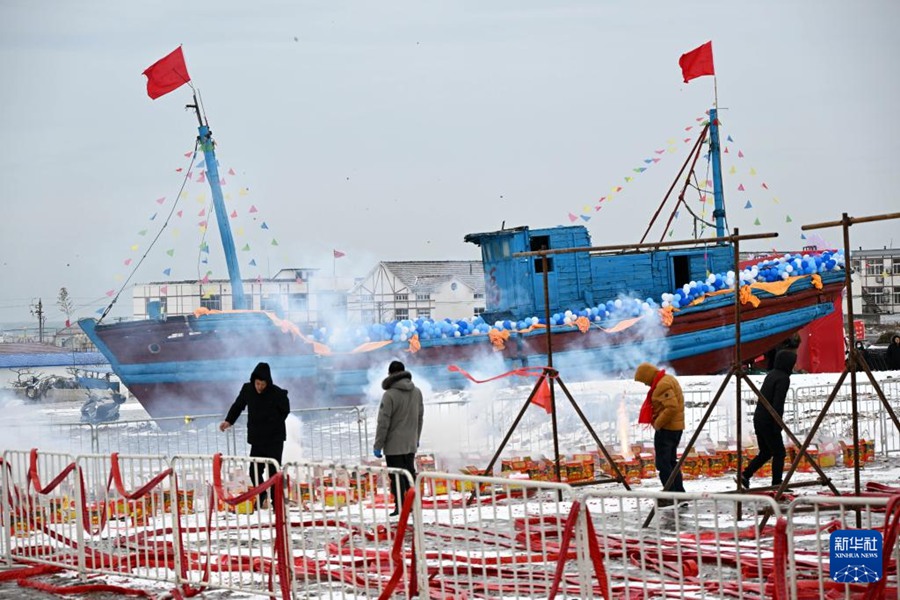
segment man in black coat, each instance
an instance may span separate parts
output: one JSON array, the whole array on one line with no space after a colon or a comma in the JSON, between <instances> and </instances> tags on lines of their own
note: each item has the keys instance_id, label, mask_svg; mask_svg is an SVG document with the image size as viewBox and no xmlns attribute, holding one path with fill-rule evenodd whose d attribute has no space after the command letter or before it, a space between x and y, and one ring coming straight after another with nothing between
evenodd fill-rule
<instances>
[{"instance_id":1,"label":"man in black coat","mask_svg":"<svg viewBox=\"0 0 900 600\"><path fill-rule=\"evenodd\" d=\"M891 337L891 341L886 351L885 360L888 370L900 370L900 335L895 334Z\"/></svg>"},{"instance_id":2,"label":"man in black coat","mask_svg":"<svg viewBox=\"0 0 900 600\"><path fill-rule=\"evenodd\" d=\"M782 436L781 428L761 402L758 402L754 414L753 422L759 448L759 453L750 462L741 474L743 488L749 488L752 475L768 461L772 458L772 486L781 485L786 452ZM781 350L776 355L773 369L767 375L760 390L761 394L781 417L783 417L785 400L790 386L790 378L798 356L791 350Z\"/></svg>"},{"instance_id":3,"label":"man in black coat","mask_svg":"<svg viewBox=\"0 0 900 600\"><path fill-rule=\"evenodd\" d=\"M286 433L285 421L290 411L288 392L273 384L269 365L261 361L253 370L249 382L244 384L223 422L219 425L220 431L225 431L235 423L245 408L248 408L247 431L247 440L250 445L250 457L269 458L281 463ZM263 481L264 463L253 463L250 469L250 476L254 485ZM264 490L260 495L260 502L264 509L268 507L267 494ZM269 464L268 477L275 475L275 466Z\"/></svg>"}]
</instances>

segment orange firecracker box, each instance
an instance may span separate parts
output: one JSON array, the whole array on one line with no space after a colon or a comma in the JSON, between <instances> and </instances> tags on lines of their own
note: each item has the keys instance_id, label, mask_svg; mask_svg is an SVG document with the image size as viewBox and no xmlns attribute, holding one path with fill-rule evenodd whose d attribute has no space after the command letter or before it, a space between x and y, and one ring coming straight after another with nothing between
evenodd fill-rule
<instances>
[{"instance_id":1,"label":"orange firecracker box","mask_svg":"<svg viewBox=\"0 0 900 600\"><path fill-rule=\"evenodd\" d=\"M615 464L621 472L621 466L625 459L621 454L611 454L610 457L612 459L612 463L605 461L603 467L604 471L608 476L615 477L616 473L611 464ZM624 475L624 471L622 474Z\"/></svg>"},{"instance_id":2,"label":"orange firecracker box","mask_svg":"<svg viewBox=\"0 0 900 600\"><path fill-rule=\"evenodd\" d=\"M592 469L594 468L595 459L595 455L591 453L577 453L572 455L572 460L579 461L585 463L589 463Z\"/></svg>"},{"instance_id":3,"label":"orange firecracker box","mask_svg":"<svg viewBox=\"0 0 900 600\"><path fill-rule=\"evenodd\" d=\"M64 496L61 498L50 498L50 509L49 522L58 524L73 522L77 516L74 499Z\"/></svg>"},{"instance_id":4,"label":"orange firecracker box","mask_svg":"<svg viewBox=\"0 0 900 600\"><path fill-rule=\"evenodd\" d=\"M603 454L598 450L593 450L589 454L594 462L595 475L598 477L608 475L608 462Z\"/></svg>"},{"instance_id":5,"label":"orange firecracker box","mask_svg":"<svg viewBox=\"0 0 900 600\"><path fill-rule=\"evenodd\" d=\"M854 455L852 442L839 441L842 451L844 466L851 467L854 465ZM864 465L867 460L866 458L867 454L864 440L860 440L858 453L860 460L860 464Z\"/></svg>"},{"instance_id":6,"label":"orange firecracker box","mask_svg":"<svg viewBox=\"0 0 900 600\"><path fill-rule=\"evenodd\" d=\"M179 504L179 508L182 513L194 513L194 502L195 490L179 490L177 495ZM162 507L165 512L170 512L172 507L172 492L169 490L164 490L162 494Z\"/></svg>"},{"instance_id":7,"label":"orange firecracker box","mask_svg":"<svg viewBox=\"0 0 900 600\"><path fill-rule=\"evenodd\" d=\"M724 475L726 471L726 459L723 453L717 451L713 454L706 455L707 465L707 475L710 477L720 477Z\"/></svg>"},{"instance_id":8,"label":"orange firecracker box","mask_svg":"<svg viewBox=\"0 0 900 600\"><path fill-rule=\"evenodd\" d=\"M642 465L640 460L636 458L624 461L620 465L620 467L627 483L634 485L641 483Z\"/></svg>"},{"instance_id":9,"label":"orange firecracker box","mask_svg":"<svg viewBox=\"0 0 900 600\"><path fill-rule=\"evenodd\" d=\"M475 488L475 483L468 481L456 480L452 480L451 484L454 490L460 492L472 492ZM476 476L486 476L485 470L474 466L470 465L460 469L461 474ZM482 487L482 491L488 488L485 483Z\"/></svg>"},{"instance_id":10,"label":"orange firecracker box","mask_svg":"<svg viewBox=\"0 0 900 600\"><path fill-rule=\"evenodd\" d=\"M416 470L419 472L436 471L436 464L434 455L430 454L417 455L415 460Z\"/></svg>"},{"instance_id":11,"label":"orange firecracker box","mask_svg":"<svg viewBox=\"0 0 900 600\"><path fill-rule=\"evenodd\" d=\"M810 459L818 464L818 448L812 445L808 447L806 452L809 457L810 458L804 457L800 460L797 471L807 473L814 471L813 466Z\"/></svg>"},{"instance_id":12,"label":"orange firecracker box","mask_svg":"<svg viewBox=\"0 0 900 600\"><path fill-rule=\"evenodd\" d=\"M554 461L547 459L543 459L533 463L528 473L530 479L538 481L556 481L556 467ZM564 465L560 465L560 478L564 476L565 469Z\"/></svg>"},{"instance_id":13,"label":"orange firecracker box","mask_svg":"<svg viewBox=\"0 0 900 600\"><path fill-rule=\"evenodd\" d=\"M701 472L702 461L699 455L691 453L685 459L682 465L682 478L685 480L697 479Z\"/></svg>"},{"instance_id":14,"label":"orange firecracker box","mask_svg":"<svg viewBox=\"0 0 900 600\"><path fill-rule=\"evenodd\" d=\"M658 474L655 464L655 454L649 452L645 452L638 455L641 462L641 478L648 479L656 478Z\"/></svg>"},{"instance_id":15,"label":"orange firecracker box","mask_svg":"<svg viewBox=\"0 0 900 600\"><path fill-rule=\"evenodd\" d=\"M593 478L593 464L576 460L566 460L561 467L565 466L565 471L564 480L569 483L573 483L592 480Z\"/></svg>"}]
</instances>

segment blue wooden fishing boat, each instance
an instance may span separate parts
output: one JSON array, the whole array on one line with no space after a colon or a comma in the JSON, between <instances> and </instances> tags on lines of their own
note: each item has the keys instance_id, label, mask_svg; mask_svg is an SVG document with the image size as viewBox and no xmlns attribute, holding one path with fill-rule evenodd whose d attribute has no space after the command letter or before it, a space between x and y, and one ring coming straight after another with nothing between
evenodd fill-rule
<instances>
[{"instance_id":1,"label":"blue wooden fishing boat","mask_svg":"<svg viewBox=\"0 0 900 600\"><path fill-rule=\"evenodd\" d=\"M734 290L736 281L745 302L741 322L741 344L744 357L760 356L815 320L831 313L843 287L843 256L828 252L782 257L733 274L733 247L727 243L698 240L696 246L607 252L593 250L588 230L581 226L538 228L520 227L466 235L465 240L481 247L486 283L486 313L480 317L456 322L427 319L380 325L381 336L360 339L355 347L330 348L305 335L295 325L248 306L237 258L220 185L212 133L197 108L199 124L198 150L203 152L227 265L235 310L169 318L157 312L145 320L108 324L96 319L83 319L78 323L109 362L116 375L154 418L224 412L257 362L270 362L279 384L289 390L295 408L364 402L373 382L381 379L390 360L399 359L435 390L463 388L469 381L449 364L467 371L500 371L523 367L547 364L547 311L555 365L569 381L622 374L644 360L667 365L680 374L709 374L725 371L731 365L735 335ZM716 238L726 237L717 118L713 108L702 135L708 138L713 174ZM558 251L547 259L526 254L538 250ZM545 306L545 269L549 307Z\"/></svg>"}]
</instances>

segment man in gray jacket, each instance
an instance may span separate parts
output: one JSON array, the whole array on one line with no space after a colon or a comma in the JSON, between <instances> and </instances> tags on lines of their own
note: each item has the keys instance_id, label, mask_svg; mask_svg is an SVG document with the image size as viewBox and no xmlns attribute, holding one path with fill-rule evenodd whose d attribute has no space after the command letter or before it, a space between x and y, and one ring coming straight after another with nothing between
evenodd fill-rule
<instances>
[{"instance_id":1,"label":"man in gray jacket","mask_svg":"<svg viewBox=\"0 0 900 600\"><path fill-rule=\"evenodd\" d=\"M422 393L412 382L412 376L400 361L392 361L388 369L388 377L383 380L382 385L384 392L379 409L375 439L373 449L375 458L385 458L388 467L405 469L415 481L415 455L422 431L424 410ZM391 493L396 506L390 516L397 515L410 484L405 477L395 477L395 484L391 486Z\"/></svg>"}]
</instances>

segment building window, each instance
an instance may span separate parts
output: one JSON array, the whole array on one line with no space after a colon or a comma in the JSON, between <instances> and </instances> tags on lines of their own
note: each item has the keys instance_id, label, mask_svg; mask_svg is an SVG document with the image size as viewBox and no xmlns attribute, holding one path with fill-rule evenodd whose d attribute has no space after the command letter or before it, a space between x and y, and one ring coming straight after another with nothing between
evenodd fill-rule
<instances>
[{"instance_id":1,"label":"building window","mask_svg":"<svg viewBox=\"0 0 900 600\"><path fill-rule=\"evenodd\" d=\"M408 310L406 309L396 309L395 312L395 320L403 320L408 319Z\"/></svg>"},{"instance_id":2,"label":"building window","mask_svg":"<svg viewBox=\"0 0 900 600\"><path fill-rule=\"evenodd\" d=\"M417 312L417 317L420 318L431 318L431 310L429 309L419 309Z\"/></svg>"},{"instance_id":3,"label":"building window","mask_svg":"<svg viewBox=\"0 0 900 600\"><path fill-rule=\"evenodd\" d=\"M374 296L371 294L361 294L359 297L359 302L362 303L370 303L374 302Z\"/></svg>"},{"instance_id":4,"label":"building window","mask_svg":"<svg viewBox=\"0 0 900 600\"><path fill-rule=\"evenodd\" d=\"M482 293L475 292L473 295L474 299L482 299L484 298L484 294Z\"/></svg>"},{"instance_id":5,"label":"building window","mask_svg":"<svg viewBox=\"0 0 900 600\"><path fill-rule=\"evenodd\" d=\"M394 299L396 301L408 301L408 294L404 293L400 293L402 294L395 294Z\"/></svg>"},{"instance_id":6,"label":"building window","mask_svg":"<svg viewBox=\"0 0 900 600\"><path fill-rule=\"evenodd\" d=\"M892 273L895 275L900 275L900 259L896 258L893 259L892 268Z\"/></svg>"},{"instance_id":7,"label":"building window","mask_svg":"<svg viewBox=\"0 0 900 600\"><path fill-rule=\"evenodd\" d=\"M458 285L456 282L452 282L450 286L450 288L452 291L456 291L458 287Z\"/></svg>"},{"instance_id":8,"label":"building window","mask_svg":"<svg viewBox=\"0 0 900 600\"><path fill-rule=\"evenodd\" d=\"M875 262L868 262L866 265L866 275L881 275L884 270L882 262L880 260Z\"/></svg>"},{"instance_id":9,"label":"building window","mask_svg":"<svg viewBox=\"0 0 900 600\"><path fill-rule=\"evenodd\" d=\"M893 297L893 304L896 305L900 305L900 288L894 288Z\"/></svg>"},{"instance_id":10,"label":"building window","mask_svg":"<svg viewBox=\"0 0 900 600\"><path fill-rule=\"evenodd\" d=\"M883 301L883 288L877 287L864 287L862 292L865 299L872 303L877 304L881 304Z\"/></svg>"},{"instance_id":11,"label":"building window","mask_svg":"<svg viewBox=\"0 0 900 600\"><path fill-rule=\"evenodd\" d=\"M416 296L416 300L419 301L430 301L431 299L431 294L429 293L417 293Z\"/></svg>"},{"instance_id":12,"label":"building window","mask_svg":"<svg viewBox=\"0 0 900 600\"><path fill-rule=\"evenodd\" d=\"M296 293L288 295L288 303L289 311L294 312L302 312L308 310L308 298L307 294Z\"/></svg>"},{"instance_id":13,"label":"building window","mask_svg":"<svg viewBox=\"0 0 900 600\"><path fill-rule=\"evenodd\" d=\"M485 307L475 307L474 310L474 314L476 317L482 315L485 311Z\"/></svg>"},{"instance_id":14,"label":"building window","mask_svg":"<svg viewBox=\"0 0 900 600\"><path fill-rule=\"evenodd\" d=\"M261 310L275 313L278 317L282 316L283 308L281 296L275 295L261 297L261 302L260 304Z\"/></svg>"},{"instance_id":15,"label":"building window","mask_svg":"<svg viewBox=\"0 0 900 600\"><path fill-rule=\"evenodd\" d=\"M200 303L201 307L206 308L210 310L221 310L221 295L215 294L210 295L201 297Z\"/></svg>"},{"instance_id":16,"label":"building window","mask_svg":"<svg viewBox=\"0 0 900 600\"><path fill-rule=\"evenodd\" d=\"M853 259L851 262L852 271L859 272L861 268L861 261L858 259Z\"/></svg>"}]
</instances>

